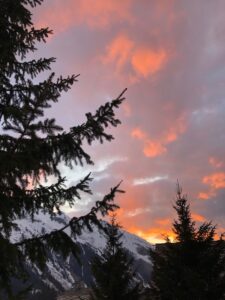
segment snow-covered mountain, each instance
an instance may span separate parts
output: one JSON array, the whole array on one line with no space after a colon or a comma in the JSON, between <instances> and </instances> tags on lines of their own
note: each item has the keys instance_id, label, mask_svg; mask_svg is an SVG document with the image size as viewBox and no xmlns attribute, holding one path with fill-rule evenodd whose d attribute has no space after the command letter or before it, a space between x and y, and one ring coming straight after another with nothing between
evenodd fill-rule
<instances>
[{"instance_id":1,"label":"snow-covered mountain","mask_svg":"<svg viewBox=\"0 0 225 300\"><path fill-rule=\"evenodd\" d=\"M84 229L81 235L76 238L76 242L80 248L80 263L71 255L65 260L58 254L49 252L48 259L44 272L40 271L39 269L28 264L28 268L33 286L33 294L32 299L39 299L40 291L45 291L48 295L48 299L50 299L49 292L54 291L58 292L75 287L77 282L82 281L89 287L93 281L90 266L92 258L96 255L100 255L106 244L106 240L104 234L94 225L92 233L88 229ZM64 225L68 223L69 217L64 214L51 218L46 214L41 213L35 215L33 223L30 218L17 220L18 229L13 231L11 237L11 242L17 242L22 239L46 233L56 229L60 229ZM151 263L149 259L149 249L151 246L148 242L136 236L125 231L121 230L123 234L122 239L123 245L134 259L134 266L138 279L142 281L144 285L147 285L150 277L151 267ZM67 234L70 235L70 230L67 228Z\"/></svg>"}]
</instances>

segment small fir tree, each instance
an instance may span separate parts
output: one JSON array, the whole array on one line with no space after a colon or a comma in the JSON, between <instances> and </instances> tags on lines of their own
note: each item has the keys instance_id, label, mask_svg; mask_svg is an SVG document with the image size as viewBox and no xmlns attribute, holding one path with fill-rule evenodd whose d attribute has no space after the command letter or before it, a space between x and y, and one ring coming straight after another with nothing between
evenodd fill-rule
<instances>
[{"instance_id":1,"label":"small fir tree","mask_svg":"<svg viewBox=\"0 0 225 300\"><path fill-rule=\"evenodd\" d=\"M67 179L62 177L59 167L59 163L64 162L68 166L75 164L94 163L89 155L82 146L86 143L90 145L95 141L111 141L114 137L104 130L109 126L117 126L120 122L115 116L115 109L119 107L124 98L122 93L114 100L100 107L94 114L86 113L87 120L81 125L72 127L67 132L52 119L45 117L46 110L59 100L61 93L68 91L77 79L76 75L56 78L54 73L46 74L46 78L42 80L44 71L51 72L51 65L55 60L55 58L28 59L36 49L36 42L44 42L51 32L48 28L35 29L32 22L31 7L41 4L42 0L0 0L0 296L4 289L12 297L11 284L12 277L23 279L26 273L22 272L25 260L44 268L45 264L47 251L60 251L65 257L71 251L76 255L77 251L76 246L64 231L69 227L74 235L81 233L81 229L86 226L91 230L91 223L101 226L97 218L98 213L106 214L117 206L111 202L119 191L118 186L112 189L108 195L98 201L88 214L79 218L74 217L67 225L58 230L12 244L10 240L12 229L16 226L14 221L25 216L33 217L40 209L52 216L56 213L60 213L60 206L67 203L72 207L76 200L81 198L80 192L91 193L89 184L92 179L89 174L74 186L68 188L64 185ZM49 175L54 175L55 183L48 186L41 185L40 180L41 176L47 179Z\"/></svg>"},{"instance_id":2,"label":"small fir tree","mask_svg":"<svg viewBox=\"0 0 225 300\"><path fill-rule=\"evenodd\" d=\"M107 244L100 257L98 256L95 257L92 263L92 270L95 282L91 296L91 300L138 300L140 296L139 284L135 283L134 278L135 275L132 269L133 261L128 255L125 249L123 248L121 238L122 234L119 230L120 226L116 222L115 215L112 215L111 222L106 229L106 234Z\"/></svg>"},{"instance_id":3,"label":"small fir tree","mask_svg":"<svg viewBox=\"0 0 225 300\"><path fill-rule=\"evenodd\" d=\"M176 242L172 244L168 238L166 243L159 245L152 249L150 254L153 264L153 269L151 281L151 290L149 299L172 300L188 300L192 299L199 300L220 300L225 299L225 242L222 235L219 240L214 240L215 236L215 226L210 222L204 222L198 229L191 216L190 207L185 196L182 194L182 190L178 185L176 202L174 208L177 214L177 220L174 221L172 228L176 238Z\"/></svg>"}]
</instances>

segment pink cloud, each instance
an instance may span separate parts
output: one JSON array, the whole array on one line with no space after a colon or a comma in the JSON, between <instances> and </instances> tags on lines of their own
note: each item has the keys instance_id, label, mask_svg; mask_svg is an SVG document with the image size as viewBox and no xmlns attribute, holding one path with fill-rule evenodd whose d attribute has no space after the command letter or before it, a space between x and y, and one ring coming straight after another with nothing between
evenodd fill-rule
<instances>
[{"instance_id":1,"label":"pink cloud","mask_svg":"<svg viewBox=\"0 0 225 300\"><path fill-rule=\"evenodd\" d=\"M146 133L144 132L139 128L134 128L131 132L131 136L138 139L142 140L146 138Z\"/></svg>"},{"instance_id":2,"label":"pink cloud","mask_svg":"<svg viewBox=\"0 0 225 300\"><path fill-rule=\"evenodd\" d=\"M123 179L122 187L126 190L126 194L117 199L122 208L119 216L122 224L126 229L139 234L152 241L159 240L162 232L171 235L169 220L173 218L172 202L174 198L177 177L191 201L196 220L211 219L221 227L225 226L224 218L225 174L223 158L225 153L224 132L225 125L224 108L225 91L224 86L225 79L223 67L225 62L225 48L223 39L225 28L225 2L219 1L217 7L212 1L146 0L141 1L129 0L75 0L49 0L43 2L36 19L40 25L52 27L57 36L45 49L41 48L43 56L57 56L57 63L54 67L55 74L82 73L79 82L70 93L63 94L62 101L50 113L60 119L61 124L68 127L85 120L85 113L89 111L94 112L99 105L113 98L124 88L128 86L127 100L118 111L118 115L122 122L122 126L111 130L116 139L111 143L106 143L87 148L95 162L106 155L127 157L127 161L112 165L100 175L101 180L93 183L93 190L103 194L113 185ZM168 179L133 186L134 178L156 178L167 175Z\"/></svg>"},{"instance_id":3,"label":"pink cloud","mask_svg":"<svg viewBox=\"0 0 225 300\"><path fill-rule=\"evenodd\" d=\"M155 74L164 68L166 63L168 59L168 52L164 49L155 49L150 46L144 46L137 41L131 38L127 34L123 34L119 33L106 47L105 54L101 57L101 61L105 64L115 65L117 73L122 74L126 78L130 79L131 84L137 82L138 77L145 78ZM126 71L129 67L132 71Z\"/></svg>"},{"instance_id":4,"label":"pink cloud","mask_svg":"<svg viewBox=\"0 0 225 300\"><path fill-rule=\"evenodd\" d=\"M202 200L208 200L212 195L212 193L210 192L206 193L208 192L201 192L198 194L198 198Z\"/></svg>"},{"instance_id":5,"label":"pink cloud","mask_svg":"<svg viewBox=\"0 0 225 300\"><path fill-rule=\"evenodd\" d=\"M146 157L151 157L151 158L162 155L163 154L167 152L167 149L161 143L156 141L146 140L145 143L143 151Z\"/></svg>"},{"instance_id":6,"label":"pink cloud","mask_svg":"<svg viewBox=\"0 0 225 300\"><path fill-rule=\"evenodd\" d=\"M225 187L225 173L223 172L218 172L210 175L204 176L202 180L202 183L209 186L209 191L205 192L201 192L198 194L198 198L202 200L207 200L211 198L216 196L217 190L224 189Z\"/></svg>"},{"instance_id":7,"label":"pink cloud","mask_svg":"<svg viewBox=\"0 0 225 300\"><path fill-rule=\"evenodd\" d=\"M170 143L176 141L178 139L179 135L181 135L185 132L186 128L186 123L184 117L185 116L180 116L175 122L175 124L172 124L166 131L164 135L165 144L166 143Z\"/></svg>"},{"instance_id":8,"label":"pink cloud","mask_svg":"<svg viewBox=\"0 0 225 300\"><path fill-rule=\"evenodd\" d=\"M144 77L146 77L149 75L155 74L156 73L162 69L165 63L167 58L167 54L166 51L161 49L156 51L146 48L142 47L144 48L139 48L134 52L132 56L131 61L133 67L136 72Z\"/></svg>"},{"instance_id":9,"label":"pink cloud","mask_svg":"<svg viewBox=\"0 0 225 300\"><path fill-rule=\"evenodd\" d=\"M102 59L103 63L108 64L115 64L116 66L117 71L120 72L126 63L129 61L132 49L134 46L134 42L131 40L125 35L122 34L118 36L107 46L106 53L106 54Z\"/></svg>"},{"instance_id":10,"label":"pink cloud","mask_svg":"<svg viewBox=\"0 0 225 300\"><path fill-rule=\"evenodd\" d=\"M225 188L225 173L221 172L217 172L219 173L214 173L210 175L204 177L202 181L205 184L209 185L211 188L216 189L221 189Z\"/></svg>"},{"instance_id":11,"label":"pink cloud","mask_svg":"<svg viewBox=\"0 0 225 300\"><path fill-rule=\"evenodd\" d=\"M132 16L130 12L131 0L118 1L108 0L91 0L87 1L79 0L75 1L71 0L67 0L62 6L61 0L51 0L44 3L45 7L41 14L37 16L36 22L37 26L43 27L47 26L53 29L56 34L57 34L71 28L71 27L83 24L91 28L98 29L105 29L113 23L117 23L122 21L132 22Z\"/></svg>"},{"instance_id":12,"label":"pink cloud","mask_svg":"<svg viewBox=\"0 0 225 300\"><path fill-rule=\"evenodd\" d=\"M194 221L201 222L202 222L206 221L205 217L201 215L196 213L192 213L192 217Z\"/></svg>"},{"instance_id":13,"label":"pink cloud","mask_svg":"<svg viewBox=\"0 0 225 300\"><path fill-rule=\"evenodd\" d=\"M177 119L174 124L169 127L169 128L165 130L159 138L154 140L149 137L148 134L138 127L133 129L131 132L131 136L139 140L143 141L143 152L146 157L151 157L151 158L159 156L165 154L167 151L167 145L176 141L180 135L184 133L186 129L186 122L184 121L184 117L182 116Z\"/></svg>"}]
</instances>

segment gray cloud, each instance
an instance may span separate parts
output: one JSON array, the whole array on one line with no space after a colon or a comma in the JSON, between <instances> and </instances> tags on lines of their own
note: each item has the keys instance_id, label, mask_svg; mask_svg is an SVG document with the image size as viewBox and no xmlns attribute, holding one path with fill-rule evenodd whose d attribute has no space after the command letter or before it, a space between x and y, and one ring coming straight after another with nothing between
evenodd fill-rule
<instances>
[{"instance_id":1,"label":"gray cloud","mask_svg":"<svg viewBox=\"0 0 225 300\"><path fill-rule=\"evenodd\" d=\"M104 193L123 178L123 186L127 193L117 198L122 208L120 215L123 224L127 229L146 232L152 228L169 228L169 224L163 223L161 219L173 219L174 215L172 207L177 178L188 194L194 212L214 221L221 227L225 227L224 187L214 188L203 182L204 177L225 172L225 137L224 133L225 123L225 37L225 2L221 0L188 1L182 0L166 1L128 0L123 2L95 0L97 9L80 6L80 0L76 11L72 1L68 1L68 7L64 10L66 4L59 1L48 0L35 16L36 21L40 24L48 22L45 18L52 9L54 13L49 16L49 27L54 26L55 34L46 47L40 46L40 55L55 56L59 59L54 67L57 74L82 73L79 81L68 95L63 95L61 102L48 113L57 117L66 128L83 121L85 112L94 110L101 104L119 94L122 89L128 86L127 101L118 113L123 123L118 129L112 129L116 141L88 148L97 164L103 157L126 157L127 161L121 161L107 166L107 177L105 169L97 173L98 178L93 186L97 193ZM156 178L167 174L168 179L155 182L150 185L132 185L136 178ZM156 146L166 150L153 156L147 154ZM143 133L143 137L132 137L132 131L137 128ZM200 200L198 195L203 192L210 195L208 199ZM221 161L220 166L212 165L212 161ZM160 54L163 50L165 54L164 60ZM118 9L118 15L115 20L113 17Z\"/></svg>"}]
</instances>

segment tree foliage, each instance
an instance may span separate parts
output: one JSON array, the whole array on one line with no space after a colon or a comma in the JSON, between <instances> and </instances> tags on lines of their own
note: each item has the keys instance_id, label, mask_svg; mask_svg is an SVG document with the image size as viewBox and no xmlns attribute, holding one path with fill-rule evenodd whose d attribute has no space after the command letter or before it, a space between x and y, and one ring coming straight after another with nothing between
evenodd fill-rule
<instances>
[{"instance_id":1,"label":"tree foliage","mask_svg":"<svg viewBox=\"0 0 225 300\"><path fill-rule=\"evenodd\" d=\"M197 227L191 216L190 208L186 196L183 195L181 189L178 185L176 202L174 208L177 214L177 220L174 221L172 228L176 238L176 242L172 244L168 238L166 243L156 246L155 250L151 250L151 258L153 262L153 270L151 284L151 295L150 299L175 300L190 300L188 299L209 300L214 299L218 300L225 299L225 242L222 235L219 240L215 240L216 233L215 228L211 222L206 222Z\"/></svg>"},{"instance_id":2,"label":"tree foliage","mask_svg":"<svg viewBox=\"0 0 225 300\"><path fill-rule=\"evenodd\" d=\"M46 117L46 110L59 100L62 92L67 92L77 80L77 75L72 75L65 78L61 76L57 78L51 70L51 66L55 58L47 58L31 59L32 55L38 42L45 42L51 31L47 28L36 29L32 22L31 8L41 4L42 0L0 0L0 123L0 244L0 289L11 293L11 276L22 278L23 261L27 260L41 267L45 266L46 252L50 249L63 252L65 256L71 251L76 254L76 246L63 230L69 226L74 235L80 234L82 227L86 225L91 230L91 222L100 226L97 216L98 212L104 215L117 207L112 201L119 190L119 186L112 188L108 195L98 201L88 214L79 218L74 217L65 227L60 230L45 234L39 238L35 236L27 240L22 240L14 245L10 240L11 231L16 227L15 220L27 216L33 217L40 209L52 216L56 213L60 213L60 206L67 203L72 207L81 197L80 192L92 193L89 185L92 179L90 173L73 187L65 187L66 178L62 177L59 167L59 163L63 162L70 167L74 164L93 164L91 157L83 148L84 144L91 144L95 141L103 142L112 140L113 136L106 132L106 127L117 126L120 122L115 116L115 109L119 107L124 99L124 91L115 99L98 108L94 114L86 113L86 121L81 125L72 127L69 131L64 131L62 127L57 124L55 119ZM51 175L55 177L55 183L48 186L41 184L41 177L46 179Z\"/></svg>"},{"instance_id":3,"label":"tree foliage","mask_svg":"<svg viewBox=\"0 0 225 300\"><path fill-rule=\"evenodd\" d=\"M116 222L115 215L112 215L111 222L106 230L106 234L107 244L100 257L98 256L95 257L92 263L92 270L94 277L95 283L93 287L93 291L91 297L92 300L131 300L135 300L139 299L140 293L139 288L139 284L135 283L134 278L135 275L132 269L133 260L129 257L125 249L123 248L121 240L122 234L119 230L119 226Z\"/></svg>"}]
</instances>

